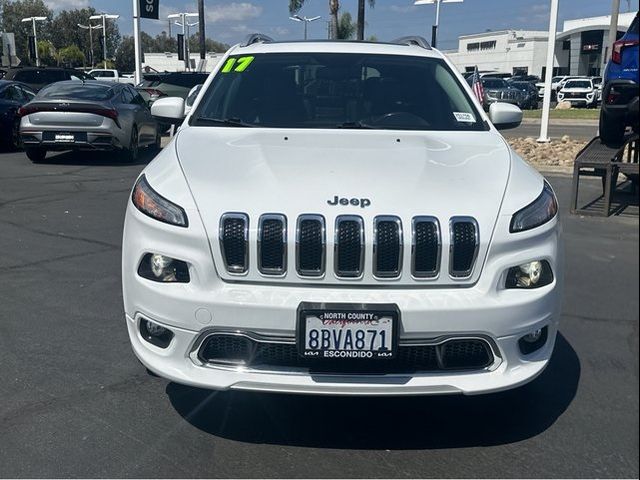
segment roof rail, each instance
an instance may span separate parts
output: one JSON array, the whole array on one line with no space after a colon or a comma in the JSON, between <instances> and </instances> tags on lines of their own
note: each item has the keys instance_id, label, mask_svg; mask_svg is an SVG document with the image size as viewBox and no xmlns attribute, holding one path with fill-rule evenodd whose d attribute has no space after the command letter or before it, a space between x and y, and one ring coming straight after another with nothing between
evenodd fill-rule
<instances>
[{"instance_id":1,"label":"roof rail","mask_svg":"<svg viewBox=\"0 0 640 480\"><path fill-rule=\"evenodd\" d=\"M431 50L432 48L426 39L420 36L404 36L406 37L401 37L394 40L390 43L410 46L418 46L427 50Z\"/></svg>"},{"instance_id":2,"label":"roof rail","mask_svg":"<svg viewBox=\"0 0 640 480\"><path fill-rule=\"evenodd\" d=\"M246 36L244 40L240 45L242 47L246 47L256 43L269 43L275 41L271 37L258 33L253 33Z\"/></svg>"}]
</instances>

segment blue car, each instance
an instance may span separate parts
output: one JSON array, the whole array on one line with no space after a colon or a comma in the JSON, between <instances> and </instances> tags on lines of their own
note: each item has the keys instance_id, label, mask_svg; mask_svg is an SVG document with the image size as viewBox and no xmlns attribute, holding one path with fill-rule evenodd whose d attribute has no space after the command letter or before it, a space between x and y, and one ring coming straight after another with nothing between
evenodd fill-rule
<instances>
[{"instance_id":1,"label":"blue car","mask_svg":"<svg viewBox=\"0 0 640 480\"><path fill-rule=\"evenodd\" d=\"M639 124L638 89L640 84L638 60L639 52L639 27L638 13L625 35L613 44L612 54L605 71L602 98L602 106L599 125L601 142L608 144L620 144L623 140L626 127L631 126L637 133Z\"/></svg>"}]
</instances>

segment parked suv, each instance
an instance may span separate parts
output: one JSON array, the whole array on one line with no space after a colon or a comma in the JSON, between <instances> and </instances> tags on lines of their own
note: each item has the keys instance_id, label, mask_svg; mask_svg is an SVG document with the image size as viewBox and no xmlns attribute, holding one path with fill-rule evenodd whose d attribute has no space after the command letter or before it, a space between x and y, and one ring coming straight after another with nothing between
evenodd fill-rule
<instances>
[{"instance_id":1,"label":"parked suv","mask_svg":"<svg viewBox=\"0 0 640 480\"><path fill-rule=\"evenodd\" d=\"M511 388L534 379L550 361L558 326L562 281L562 250L556 198L548 182L513 151L497 129L518 126L523 114L517 106L496 101L485 114L469 86L446 58L420 38L399 39L395 43L333 42L273 42L259 34L230 49L203 88L171 143L140 173L127 206L123 240L122 277L127 330L135 353L148 370L179 383L208 388L323 394L404 394L483 393ZM153 103L152 115L174 121L184 114L183 98L162 98Z\"/></svg>"},{"instance_id":2,"label":"parked suv","mask_svg":"<svg viewBox=\"0 0 640 480\"><path fill-rule=\"evenodd\" d=\"M557 93L557 100L560 102L566 101L572 105L588 107L595 107L597 104L597 100L598 90L590 78L568 80Z\"/></svg>"},{"instance_id":3,"label":"parked suv","mask_svg":"<svg viewBox=\"0 0 640 480\"><path fill-rule=\"evenodd\" d=\"M639 24L638 13L624 36L613 44L612 54L605 70L602 103L599 125L600 138L605 143L617 143L622 142L627 125L638 131L639 125L638 89L640 84L638 60L639 52Z\"/></svg>"},{"instance_id":4,"label":"parked suv","mask_svg":"<svg viewBox=\"0 0 640 480\"><path fill-rule=\"evenodd\" d=\"M16 81L26 85L36 92L48 85L59 81L72 80L94 80L94 77L84 72L75 69L51 67L12 67L6 73L4 79Z\"/></svg>"},{"instance_id":5,"label":"parked suv","mask_svg":"<svg viewBox=\"0 0 640 480\"><path fill-rule=\"evenodd\" d=\"M493 77L481 77L481 80L484 92L483 106L486 110L493 103L499 102L510 103L516 105L524 105L526 102L527 94L515 86L501 78ZM473 79L471 77L467 79L467 83L472 84Z\"/></svg>"}]
</instances>

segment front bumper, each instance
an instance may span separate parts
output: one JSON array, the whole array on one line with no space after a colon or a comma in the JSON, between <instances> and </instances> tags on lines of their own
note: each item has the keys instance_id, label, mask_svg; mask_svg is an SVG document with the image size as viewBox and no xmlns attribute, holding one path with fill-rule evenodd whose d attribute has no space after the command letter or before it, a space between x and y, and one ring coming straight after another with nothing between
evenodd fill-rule
<instances>
[{"instance_id":1,"label":"front bumper","mask_svg":"<svg viewBox=\"0 0 640 480\"><path fill-rule=\"evenodd\" d=\"M142 363L152 371L174 382L203 388L249 390L296 393L360 395L402 395L456 393L471 394L487 393L512 388L530 381L543 371L551 356L557 331L563 279L560 225L556 219L531 231L514 234L503 240L494 239L479 281L466 288L321 287L302 284L281 285L225 282L220 279L214 268L204 229L195 222L187 230L165 225L144 216L129 204L123 242L123 291L127 326L133 350ZM239 331L271 337L296 338L297 308L302 302L372 304L396 304L401 312L399 334L401 342L464 335L489 338L497 353L494 364L480 370L420 372L367 375L341 374L318 374L307 371L280 369L259 370L242 367L228 368L195 361L193 351L203 333L215 330ZM155 252L186 261L190 266L191 282L186 284L163 284L146 280L137 275L137 267L143 254ZM503 288L508 268L536 259L546 259L556 275L552 284L533 290L510 290ZM142 338L139 329L140 319L148 319L171 330L175 335L166 349L154 346ZM548 340L542 348L528 355L522 355L517 342L522 336L548 326ZM500 217L496 229L508 229L509 216Z\"/></svg>"}]
</instances>

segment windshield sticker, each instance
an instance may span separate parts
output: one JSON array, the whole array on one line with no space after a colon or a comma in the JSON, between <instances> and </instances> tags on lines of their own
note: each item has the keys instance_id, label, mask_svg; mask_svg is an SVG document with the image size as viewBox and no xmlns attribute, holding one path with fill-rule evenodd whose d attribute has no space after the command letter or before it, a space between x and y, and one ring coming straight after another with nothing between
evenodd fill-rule
<instances>
[{"instance_id":1,"label":"windshield sticker","mask_svg":"<svg viewBox=\"0 0 640 480\"><path fill-rule=\"evenodd\" d=\"M255 57L251 56L246 57L234 58L233 57L228 59L223 67L222 66L221 72L224 73L236 72L241 73L245 71L253 61Z\"/></svg>"},{"instance_id":2,"label":"windshield sticker","mask_svg":"<svg viewBox=\"0 0 640 480\"><path fill-rule=\"evenodd\" d=\"M453 112L453 114L455 118L458 122L466 122L473 123L476 121L475 117L472 113L462 112Z\"/></svg>"}]
</instances>

